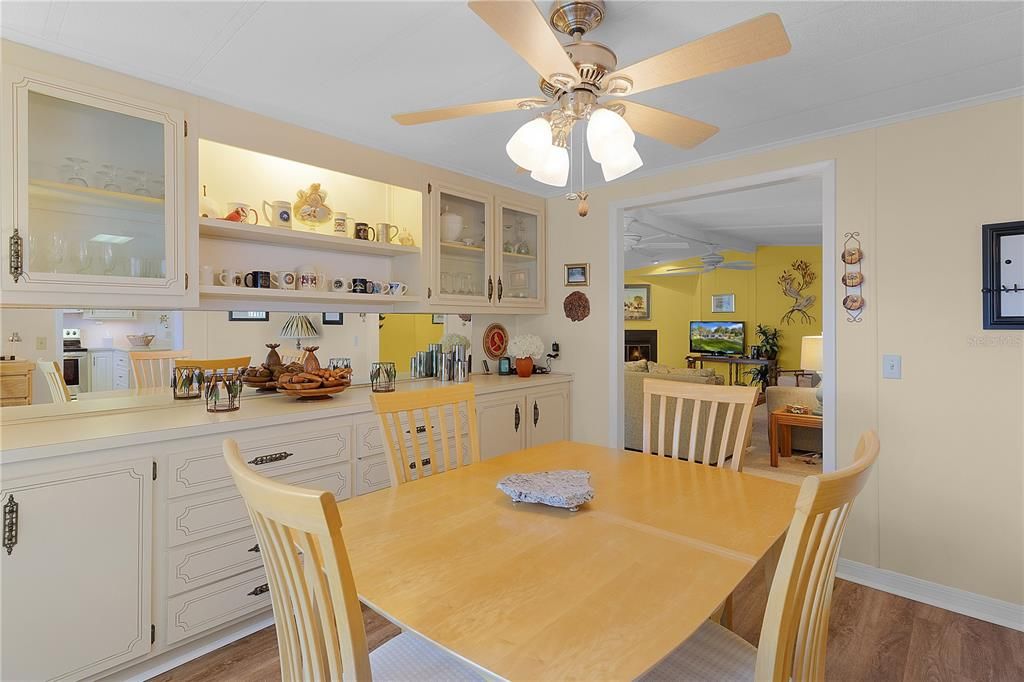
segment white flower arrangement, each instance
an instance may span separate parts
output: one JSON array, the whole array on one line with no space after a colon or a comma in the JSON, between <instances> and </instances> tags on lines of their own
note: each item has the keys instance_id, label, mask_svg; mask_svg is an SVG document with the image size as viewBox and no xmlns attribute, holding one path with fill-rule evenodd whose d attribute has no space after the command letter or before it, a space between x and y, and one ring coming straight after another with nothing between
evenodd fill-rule
<instances>
[{"instance_id":1,"label":"white flower arrangement","mask_svg":"<svg viewBox=\"0 0 1024 682\"><path fill-rule=\"evenodd\" d=\"M463 335L452 333L448 333L443 336L441 340L442 348L443 352L448 352L457 346L468 348L471 344L469 339Z\"/></svg>"},{"instance_id":2,"label":"white flower arrangement","mask_svg":"<svg viewBox=\"0 0 1024 682\"><path fill-rule=\"evenodd\" d=\"M544 354L544 346L539 336L530 334L514 336L508 343L507 352L514 358L520 358L531 357L538 358Z\"/></svg>"}]
</instances>

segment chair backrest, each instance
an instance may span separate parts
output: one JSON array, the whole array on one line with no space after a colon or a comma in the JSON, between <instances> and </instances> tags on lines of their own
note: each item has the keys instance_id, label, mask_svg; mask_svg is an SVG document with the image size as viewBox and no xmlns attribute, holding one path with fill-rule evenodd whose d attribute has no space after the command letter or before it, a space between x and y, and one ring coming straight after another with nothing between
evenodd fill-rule
<instances>
[{"instance_id":1,"label":"chair backrest","mask_svg":"<svg viewBox=\"0 0 1024 682\"><path fill-rule=\"evenodd\" d=\"M129 351L129 356L135 380L135 384L137 388L165 387L171 385L171 372L176 360L190 357L190 351L174 350L168 351Z\"/></svg>"},{"instance_id":2,"label":"chair backrest","mask_svg":"<svg viewBox=\"0 0 1024 682\"><path fill-rule=\"evenodd\" d=\"M874 431L863 433L858 443L853 464L836 472L806 478L802 485L770 590L758 647L755 680L790 681L799 682L824 679L826 642L828 633L830 606L839 549L853 501L864 486L879 453L879 441Z\"/></svg>"},{"instance_id":3,"label":"chair backrest","mask_svg":"<svg viewBox=\"0 0 1024 682\"><path fill-rule=\"evenodd\" d=\"M426 476L425 466L429 464L431 473L436 474L465 464L464 440L468 437L469 463L479 463L480 449L474 389L470 383L426 390L371 394L371 401L380 419L388 453L389 468L393 487ZM421 433L426 435L429 463L424 459L419 437ZM449 423L446 412L451 411L451 429L454 433L455 452L451 454ZM443 457L438 457L435 440L439 433ZM469 425L464 425L461 406L465 403L465 418ZM437 411L437 423L433 421L431 410ZM422 425L417 417L417 411L422 415Z\"/></svg>"},{"instance_id":4,"label":"chair backrest","mask_svg":"<svg viewBox=\"0 0 1024 682\"><path fill-rule=\"evenodd\" d=\"M742 459L749 442L753 423L752 416L758 393L757 387L713 385L648 378L644 380L643 415L643 453L652 454L652 431L657 429L657 455L679 458L683 454L689 461L724 467L727 457L731 455L731 469L738 471L742 470ZM667 416L670 399L674 402L671 451L666 449ZM653 424L653 403L656 396L659 402L657 424ZM684 425L689 434L688 443L681 443Z\"/></svg>"},{"instance_id":5,"label":"chair backrest","mask_svg":"<svg viewBox=\"0 0 1024 682\"><path fill-rule=\"evenodd\" d=\"M292 362L302 362L307 351L301 350L279 350L279 356L284 364L289 364Z\"/></svg>"},{"instance_id":6,"label":"chair backrest","mask_svg":"<svg viewBox=\"0 0 1024 682\"><path fill-rule=\"evenodd\" d=\"M223 453L232 476L247 506L258 541L271 592L279 649L282 677L286 681L370 680L371 670L361 609L341 529L343 524L332 493L284 484L259 475L247 466L234 439L225 439Z\"/></svg>"},{"instance_id":7,"label":"chair backrest","mask_svg":"<svg viewBox=\"0 0 1024 682\"><path fill-rule=\"evenodd\" d=\"M174 366L189 366L198 367L205 371L223 372L230 369L244 368L250 366L251 356L238 356L240 357L211 359L189 359L186 361L176 361Z\"/></svg>"},{"instance_id":8,"label":"chair backrest","mask_svg":"<svg viewBox=\"0 0 1024 682\"><path fill-rule=\"evenodd\" d=\"M54 403L66 403L72 400L70 392L63 377L63 373L57 361L50 361L38 360L37 366L45 378L46 383Z\"/></svg>"}]
</instances>

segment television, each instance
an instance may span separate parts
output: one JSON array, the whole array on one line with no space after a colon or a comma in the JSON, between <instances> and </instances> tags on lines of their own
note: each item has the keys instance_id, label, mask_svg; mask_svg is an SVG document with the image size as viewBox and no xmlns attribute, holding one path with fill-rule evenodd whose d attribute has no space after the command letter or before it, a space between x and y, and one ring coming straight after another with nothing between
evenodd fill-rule
<instances>
[{"instance_id":1,"label":"television","mask_svg":"<svg viewBox=\"0 0 1024 682\"><path fill-rule=\"evenodd\" d=\"M743 355L745 348L745 332L744 321L690 321L690 352L717 355Z\"/></svg>"}]
</instances>

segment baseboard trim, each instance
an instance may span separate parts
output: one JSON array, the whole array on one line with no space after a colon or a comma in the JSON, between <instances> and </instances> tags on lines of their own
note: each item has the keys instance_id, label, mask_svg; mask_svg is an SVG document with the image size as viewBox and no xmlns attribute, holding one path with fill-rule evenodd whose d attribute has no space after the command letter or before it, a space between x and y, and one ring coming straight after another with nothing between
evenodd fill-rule
<instances>
[{"instance_id":1,"label":"baseboard trim","mask_svg":"<svg viewBox=\"0 0 1024 682\"><path fill-rule=\"evenodd\" d=\"M859 584L992 623L1024 632L1024 606L950 587L850 560L839 558L836 576Z\"/></svg>"}]
</instances>

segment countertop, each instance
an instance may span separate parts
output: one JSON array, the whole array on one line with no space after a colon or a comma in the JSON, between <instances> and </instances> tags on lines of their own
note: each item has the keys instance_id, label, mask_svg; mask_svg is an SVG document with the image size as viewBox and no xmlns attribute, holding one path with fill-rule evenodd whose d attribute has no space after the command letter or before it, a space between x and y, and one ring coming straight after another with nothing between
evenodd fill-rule
<instances>
[{"instance_id":1,"label":"countertop","mask_svg":"<svg viewBox=\"0 0 1024 682\"><path fill-rule=\"evenodd\" d=\"M44 457L63 455L211 434L256 426L270 426L298 421L335 417L371 412L369 386L356 386L327 400L306 402L276 394L244 393L240 410L228 413L207 413L204 400L174 401L167 389L137 389L110 392L110 397L59 405L47 405L3 408L0 435L0 463L10 463ZM523 379L514 375L506 376L474 374L471 380L478 396L570 382L572 375L552 373ZM398 391L431 389L442 385L432 379L399 382Z\"/></svg>"}]
</instances>

